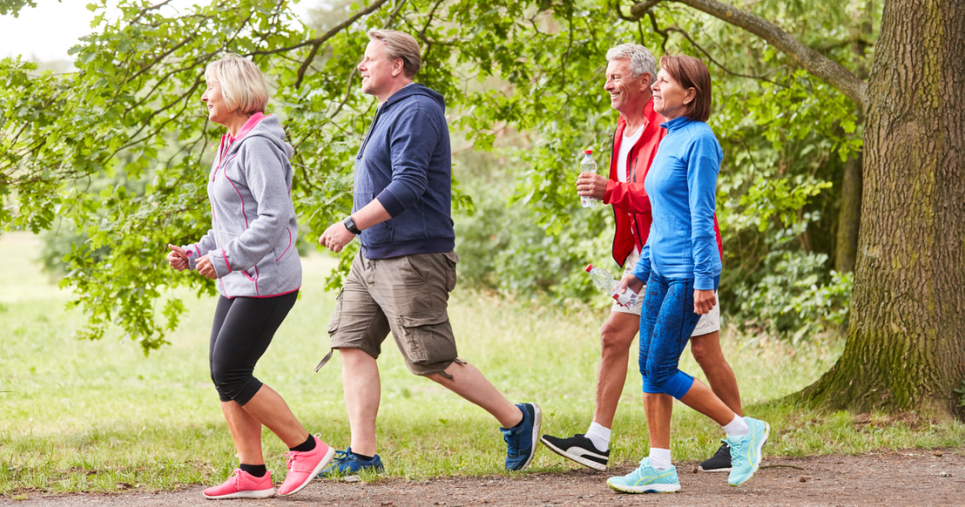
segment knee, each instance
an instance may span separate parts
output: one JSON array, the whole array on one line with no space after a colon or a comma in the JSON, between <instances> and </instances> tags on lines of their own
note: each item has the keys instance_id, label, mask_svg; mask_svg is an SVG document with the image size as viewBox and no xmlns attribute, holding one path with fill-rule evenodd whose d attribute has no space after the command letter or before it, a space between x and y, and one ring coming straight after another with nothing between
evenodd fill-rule
<instances>
[{"instance_id":1,"label":"knee","mask_svg":"<svg viewBox=\"0 0 965 507\"><path fill-rule=\"evenodd\" d=\"M629 353L630 344L633 339L633 333L620 332L620 330L614 326L606 324L601 331L601 352L604 357L625 355Z\"/></svg>"},{"instance_id":2,"label":"knee","mask_svg":"<svg viewBox=\"0 0 965 507\"><path fill-rule=\"evenodd\" d=\"M253 378L251 369L232 367L215 363L211 368L211 377L219 393L231 399L235 399L236 397L248 383L249 379Z\"/></svg>"},{"instance_id":3,"label":"knee","mask_svg":"<svg viewBox=\"0 0 965 507\"><path fill-rule=\"evenodd\" d=\"M644 378L644 392L652 394L662 393L667 394L678 400L684 397L693 385L694 379L693 377L679 370L674 371L660 372L653 375L649 375Z\"/></svg>"},{"instance_id":4,"label":"knee","mask_svg":"<svg viewBox=\"0 0 965 507\"><path fill-rule=\"evenodd\" d=\"M718 339L711 335L691 340L691 352L696 362L705 370L714 366L724 360L720 348Z\"/></svg>"}]
</instances>

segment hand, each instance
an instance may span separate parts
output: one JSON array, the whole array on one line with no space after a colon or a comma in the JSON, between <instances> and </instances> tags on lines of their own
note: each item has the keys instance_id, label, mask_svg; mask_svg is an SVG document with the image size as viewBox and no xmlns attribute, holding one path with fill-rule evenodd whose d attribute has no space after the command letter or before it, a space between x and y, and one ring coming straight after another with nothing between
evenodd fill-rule
<instances>
[{"instance_id":1,"label":"hand","mask_svg":"<svg viewBox=\"0 0 965 507\"><path fill-rule=\"evenodd\" d=\"M196 265L196 269L201 275L211 279L217 279L217 274L214 267L209 258L208 255L206 255L199 258Z\"/></svg>"},{"instance_id":2,"label":"hand","mask_svg":"<svg viewBox=\"0 0 965 507\"><path fill-rule=\"evenodd\" d=\"M713 290L694 290L694 313L701 315L709 313L717 303L716 296Z\"/></svg>"},{"instance_id":3,"label":"hand","mask_svg":"<svg viewBox=\"0 0 965 507\"><path fill-rule=\"evenodd\" d=\"M171 250L167 255L166 259L171 267L177 271L182 271L188 268L188 261L186 253L181 247L168 244L169 249Z\"/></svg>"},{"instance_id":4,"label":"hand","mask_svg":"<svg viewBox=\"0 0 965 507\"><path fill-rule=\"evenodd\" d=\"M639 295L637 296L642 298L641 292L644 287L644 283L632 274L626 274L622 280L621 278L620 284L616 291L617 295L623 294L629 288Z\"/></svg>"},{"instance_id":5,"label":"hand","mask_svg":"<svg viewBox=\"0 0 965 507\"><path fill-rule=\"evenodd\" d=\"M355 235L349 231L341 221L333 224L323 233L318 242L333 252L337 253L341 251L343 247L354 239Z\"/></svg>"},{"instance_id":6,"label":"hand","mask_svg":"<svg viewBox=\"0 0 965 507\"><path fill-rule=\"evenodd\" d=\"M608 182L608 179L596 173L580 173L576 183L578 196L587 196L602 201L604 198Z\"/></svg>"}]
</instances>

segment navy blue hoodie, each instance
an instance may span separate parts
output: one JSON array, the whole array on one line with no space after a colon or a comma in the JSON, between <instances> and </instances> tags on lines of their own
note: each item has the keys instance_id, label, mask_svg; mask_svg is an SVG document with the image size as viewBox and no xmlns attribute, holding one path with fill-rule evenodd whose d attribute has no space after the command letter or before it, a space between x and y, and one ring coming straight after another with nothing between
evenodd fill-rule
<instances>
[{"instance_id":1,"label":"navy blue hoodie","mask_svg":"<svg viewBox=\"0 0 965 507\"><path fill-rule=\"evenodd\" d=\"M445 101L440 94L420 84L410 84L392 95L379 109L355 160L355 188L353 213L377 198L392 218L387 221L363 230L359 236L363 257L371 259L387 258L424 253L447 252L453 250L455 237L451 215L451 149L447 122L444 115Z\"/></svg>"}]
</instances>

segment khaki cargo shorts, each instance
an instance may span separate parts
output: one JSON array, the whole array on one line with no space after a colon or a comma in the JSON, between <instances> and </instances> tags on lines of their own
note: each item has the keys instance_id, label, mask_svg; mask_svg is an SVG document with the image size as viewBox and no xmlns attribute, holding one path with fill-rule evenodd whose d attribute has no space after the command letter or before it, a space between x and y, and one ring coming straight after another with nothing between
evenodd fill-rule
<instances>
[{"instance_id":1,"label":"khaki cargo shorts","mask_svg":"<svg viewBox=\"0 0 965 507\"><path fill-rule=\"evenodd\" d=\"M336 301L336 307L328 329L332 349L349 348L361 349L377 360L381 352L381 345L390 330L410 372L422 376L443 372L452 362L458 362L455 342L447 311L449 293L455 288L458 257L453 251L442 253L417 254L385 259L365 259L361 253L357 254ZM321 368L331 356L330 352L316 369Z\"/></svg>"}]
</instances>

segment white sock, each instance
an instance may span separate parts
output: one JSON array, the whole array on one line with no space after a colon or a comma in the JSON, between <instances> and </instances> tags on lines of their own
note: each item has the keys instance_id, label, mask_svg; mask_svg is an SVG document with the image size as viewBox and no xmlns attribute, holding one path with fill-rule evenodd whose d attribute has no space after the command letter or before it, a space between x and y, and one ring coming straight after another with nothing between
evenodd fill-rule
<instances>
[{"instance_id":1,"label":"white sock","mask_svg":"<svg viewBox=\"0 0 965 507\"><path fill-rule=\"evenodd\" d=\"M665 470L672 467L671 458L671 451L668 449L660 449L651 447L650 451L649 460L650 466L657 470Z\"/></svg>"},{"instance_id":2,"label":"white sock","mask_svg":"<svg viewBox=\"0 0 965 507\"><path fill-rule=\"evenodd\" d=\"M585 435L601 453L609 450L609 441L611 434L611 429L604 427L596 422L592 422Z\"/></svg>"},{"instance_id":3,"label":"white sock","mask_svg":"<svg viewBox=\"0 0 965 507\"><path fill-rule=\"evenodd\" d=\"M729 424L722 426L728 438L733 437L741 437L749 434L749 427L743 418L735 414L734 418Z\"/></svg>"}]
</instances>

